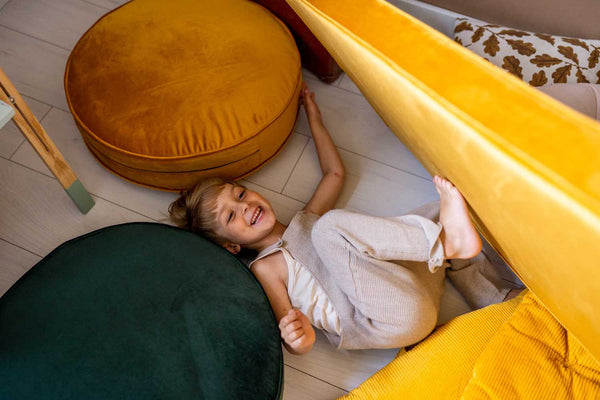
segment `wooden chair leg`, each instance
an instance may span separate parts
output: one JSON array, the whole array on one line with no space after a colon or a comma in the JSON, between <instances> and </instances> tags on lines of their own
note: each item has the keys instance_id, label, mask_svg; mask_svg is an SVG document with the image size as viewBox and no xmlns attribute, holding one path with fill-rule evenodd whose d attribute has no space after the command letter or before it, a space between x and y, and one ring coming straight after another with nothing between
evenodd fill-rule
<instances>
[{"instance_id":1,"label":"wooden chair leg","mask_svg":"<svg viewBox=\"0 0 600 400\"><path fill-rule=\"evenodd\" d=\"M15 114L13 118L17 126L56 177L67 193L78 207L82 213L86 213L95 205L94 201L64 159L52 141L46 133L18 92L11 82L0 68L0 100L11 105L15 110Z\"/></svg>"}]
</instances>

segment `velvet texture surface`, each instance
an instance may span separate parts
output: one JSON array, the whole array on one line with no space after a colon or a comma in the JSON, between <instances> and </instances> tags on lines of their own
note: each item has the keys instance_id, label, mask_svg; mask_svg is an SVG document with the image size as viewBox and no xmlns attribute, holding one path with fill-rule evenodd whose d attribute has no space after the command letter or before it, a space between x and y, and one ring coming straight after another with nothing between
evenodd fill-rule
<instances>
[{"instance_id":1,"label":"velvet texture surface","mask_svg":"<svg viewBox=\"0 0 600 400\"><path fill-rule=\"evenodd\" d=\"M596 316L600 303L600 280L596 279L600 252L600 124L541 93L508 73L492 65L433 29L382 0L287 0L303 19L394 132L431 173L447 177L458 187L468 202L478 228L524 282L565 328L579 340L596 358L600 358L600 319Z\"/></svg>"},{"instance_id":2,"label":"velvet texture surface","mask_svg":"<svg viewBox=\"0 0 600 400\"><path fill-rule=\"evenodd\" d=\"M252 0L267 8L283 21L285 22L292 32L301 55L302 65L322 80L328 83L332 83L341 76L342 71L335 61L300 18L286 2L285 0Z\"/></svg>"},{"instance_id":3,"label":"velvet texture surface","mask_svg":"<svg viewBox=\"0 0 600 400\"><path fill-rule=\"evenodd\" d=\"M196 235L167 225L144 223L133 223L102 229L65 243L37 264L0 299L0 391L2 399L257 399L279 399L282 391L283 362L278 328L267 298L258 283L247 269L228 252Z\"/></svg>"},{"instance_id":4,"label":"velvet texture surface","mask_svg":"<svg viewBox=\"0 0 600 400\"><path fill-rule=\"evenodd\" d=\"M296 120L301 82L300 56L292 35L283 23L262 6L245 0L189 1L134 0L102 17L81 38L70 55L65 72L65 89L69 106L86 145L102 164L126 179L148 186L170 190L186 189L202 178L216 175L226 179L238 179L256 170L280 151L292 132Z\"/></svg>"}]
</instances>

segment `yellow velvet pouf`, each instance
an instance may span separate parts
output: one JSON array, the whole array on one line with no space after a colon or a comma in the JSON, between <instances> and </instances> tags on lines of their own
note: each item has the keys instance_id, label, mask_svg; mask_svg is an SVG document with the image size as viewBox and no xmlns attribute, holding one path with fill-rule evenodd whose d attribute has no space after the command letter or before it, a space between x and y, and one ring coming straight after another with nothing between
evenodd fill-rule
<instances>
[{"instance_id":1,"label":"yellow velvet pouf","mask_svg":"<svg viewBox=\"0 0 600 400\"><path fill-rule=\"evenodd\" d=\"M280 151L293 130L297 114L301 79L300 57L293 38L285 25L260 5L244 0L133 0L103 17L88 30L73 49L66 68L65 89L69 106L86 145L103 165L123 178L147 186L169 190L186 189L202 178L216 175L226 179L238 179L256 170Z\"/></svg>"}]
</instances>

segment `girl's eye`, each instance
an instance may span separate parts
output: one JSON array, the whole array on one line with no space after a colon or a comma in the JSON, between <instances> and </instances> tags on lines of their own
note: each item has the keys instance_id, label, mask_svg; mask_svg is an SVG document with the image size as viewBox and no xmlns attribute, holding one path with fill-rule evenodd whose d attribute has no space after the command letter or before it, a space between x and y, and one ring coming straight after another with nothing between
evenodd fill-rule
<instances>
[{"instance_id":1,"label":"girl's eye","mask_svg":"<svg viewBox=\"0 0 600 400\"><path fill-rule=\"evenodd\" d=\"M233 218L233 212L230 212L229 217L228 215L227 223L231 222L231 221Z\"/></svg>"},{"instance_id":2,"label":"girl's eye","mask_svg":"<svg viewBox=\"0 0 600 400\"><path fill-rule=\"evenodd\" d=\"M246 191L247 190L243 190L238 196L238 197L239 200L243 199L244 195L245 197Z\"/></svg>"}]
</instances>

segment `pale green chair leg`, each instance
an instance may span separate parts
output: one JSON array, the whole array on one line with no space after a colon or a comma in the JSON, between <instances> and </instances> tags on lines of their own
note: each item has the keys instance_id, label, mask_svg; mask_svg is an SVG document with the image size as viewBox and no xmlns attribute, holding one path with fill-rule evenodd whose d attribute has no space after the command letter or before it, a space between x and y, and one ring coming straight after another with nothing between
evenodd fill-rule
<instances>
[{"instance_id":1,"label":"pale green chair leg","mask_svg":"<svg viewBox=\"0 0 600 400\"><path fill-rule=\"evenodd\" d=\"M3 71L0 68L0 121L2 125L12 118L17 126L59 181L67 193L82 213L86 214L95 204L92 198L75 175L43 128Z\"/></svg>"}]
</instances>

